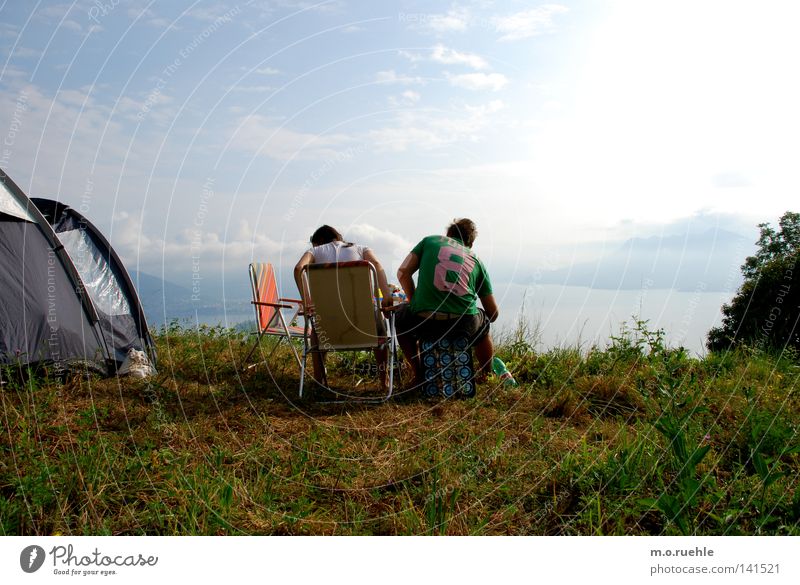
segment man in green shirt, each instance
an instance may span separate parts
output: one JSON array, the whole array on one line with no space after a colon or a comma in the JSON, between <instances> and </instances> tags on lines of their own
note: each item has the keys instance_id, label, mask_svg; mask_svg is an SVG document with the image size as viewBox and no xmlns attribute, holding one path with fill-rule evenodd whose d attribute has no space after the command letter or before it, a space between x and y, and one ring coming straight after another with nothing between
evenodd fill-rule
<instances>
[{"instance_id":1,"label":"man in green shirt","mask_svg":"<svg viewBox=\"0 0 800 585\"><path fill-rule=\"evenodd\" d=\"M398 279L410 303L398 311L396 318L398 341L415 375L415 385L421 383L421 367L417 342L421 338L437 338L445 335L462 334L469 338L478 360L477 378L480 382L485 378L493 357L493 348L489 324L497 319L499 312L494 298L490 279L483 264L471 249L477 234L476 226L469 218L454 220L448 228L445 236L429 236L420 241L407 256L398 270ZM416 286L412 275L419 271ZM476 306L479 298L483 308Z\"/></svg>"}]
</instances>

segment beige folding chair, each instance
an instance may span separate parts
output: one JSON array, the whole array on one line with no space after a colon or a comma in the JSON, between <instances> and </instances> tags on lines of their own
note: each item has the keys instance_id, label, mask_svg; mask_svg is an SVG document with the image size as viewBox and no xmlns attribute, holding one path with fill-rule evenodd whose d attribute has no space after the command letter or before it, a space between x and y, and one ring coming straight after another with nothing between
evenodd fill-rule
<instances>
[{"instance_id":1,"label":"beige folding chair","mask_svg":"<svg viewBox=\"0 0 800 585\"><path fill-rule=\"evenodd\" d=\"M273 335L279 337L279 341L267 357L267 361L283 339L287 340L300 367L301 360L297 350L291 342L291 338L301 338L305 336L305 329L291 324L301 313L303 305L301 300L279 297L273 266L268 263L251 263L249 267L251 286L258 330L256 342L243 363L247 363L259 345L263 335ZM287 320L281 312L286 309L294 310L292 316ZM254 367L259 364L252 364L248 369Z\"/></svg>"},{"instance_id":2,"label":"beige folding chair","mask_svg":"<svg viewBox=\"0 0 800 585\"><path fill-rule=\"evenodd\" d=\"M394 313L390 314L388 336L386 329L386 321L376 302L378 287L377 273L373 265L365 260L341 263L323 264L310 264L304 267L301 276L303 283L310 296L310 305L314 307L305 316L305 327L306 333L302 360L299 395L302 399L307 358L312 353L334 351L360 351L388 347L388 394L383 400L390 398L393 390L394 366L396 358L396 342L394 322ZM313 342L311 331L316 334Z\"/></svg>"}]
</instances>

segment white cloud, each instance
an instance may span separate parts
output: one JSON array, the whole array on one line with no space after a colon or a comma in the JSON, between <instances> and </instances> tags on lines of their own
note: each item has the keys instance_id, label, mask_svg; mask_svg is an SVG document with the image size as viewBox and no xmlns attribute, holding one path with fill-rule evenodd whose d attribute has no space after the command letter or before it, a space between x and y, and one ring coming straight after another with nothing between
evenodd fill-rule
<instances>
[{"instance_id":1,"label":"white cloud","mask_svg":"<svg viewBox=\"0 0 800 585\"><path fill-rule=\"evenodd\" d=\"M19 33L17 27L6 23L0 23L0 38L17 38Z\"/></svg>"},{"instance_id":2,"label":"white cloud","mask_svg":"<svg viewBox=\"0 0 800 585\"><path fill-rule=\"evenodd\" d=\"M186 13L186 15L199 21L212 23L218 19L227 17L225 15L235 15L239 13L239 6L233 6L227 3L197 3L201 6L194 7ZM249 1L245 4L251 4Z\"/></svg>"},{"instance_id":3,"label":"white cloud","mask_svg":"<svg viewBox=\"0 0 800 585\"><path fill-rule=\"evenodd\" d=\"M442 45L438 45L432 50L431 59L435 62L448 65L465 65L477 70L482 70L490 68L488 62L483 58L476 54L464 53L445 47Z\"/></svg>"},{"instance_id":4,"label":"white cloud","mask_svg":"<svg viewBox=\"0 0 800 585\"><path fill-rule=\"evenodd\" d=\"M409 51L403 50L398 50L398 54L403 57L414 63L425 60L425 57L418 53L414 53Z\"/></svg>"},{"instance_id":5,"label":"white cloud","mask_svg":"<svg viewBox=\"0 0 800 585\"><path fill-rule=\"evenodd\" d=\"M234 85L225 89L230 92L249 93L265 93L269 92L274 91L274 87L265 85L256 85L252 86L244 85Z\"/></svg>"},{"instance_id":6,"label":"white cloud","mask_svg":"<svg viewBox=\"0 0 800 585\"><path fill-rule=\"evenodd\" d=\"M427 55L403 50L398 51L399 55L414 63L425 61L429 61L447 65L465 65L474 69L479 70L489 69L489 64L484 58L478 55L469 53L462 53L456 50L446 47L441 44L437 44Z\"/></svg>"},{"instance_id":7,"label":"white cloud","mask_svg":"<svg viewBox=\"0 0 800 585\"><path fill-rule=\"evenodd\" d=\"M377 227L367 223L360 223L346 227L345 234L347 238L361 245L365 245L371 248L382 262L382 265L386 263L388 258L393 258L401 254L407 253L411 249L413 244L405 238L391 231ZM393 276L387 275L391 281Z\"/></svg>"},{"instance_id":8,"label":"white cloud","mask_svg":"<svg viewBox=\"0 0 800 585\"><path fill-rule=\"evenodd\" d=\"M335 158L354 142L353 138L344 134L326 135L299 132L276 125L275 121L261 115L251 115L242 119L230 138L230 143L235 149L247 151L276 160L285 161L299 159L322 159Z\"/></svg>"},{"instance_id":9,"label":"white cloud","mask_svg":"<svg viewBox=\"0 0 800 585\"><path fill-rule=\"evenodd\" d=\"M367 142L374 144L375 148L380 151L404 152L410 149L429 150L446 147L459 142L478 142L483 131L490 126L491 115L503 108L502 101L496 100L484 105L474 106L465 106L449 112L417 109L399 112L392 125L370 131L367 136Z\"/></svg>"},{"instance_id":10,"label":"white cloud","mask_svg":"<svg viewBox=\"0 0 800 585\"><path fill-rule=\"evenodd\" d=\"M141 112L144 106L144 101L135 100L127 96L123 96L116 102L116 110L121 113L126 114Z\"/></svg>"},{"instance_id":11,"label":"white cloud","mask_svg":"<svg viewBox=\"0 0 800 585\"><path fill-rule=\"evenodd\" d=\"M277 4L282 7L300 11L309 11L321 13L340 13L347 7L345 3L340 0L330 0L322 2L315 0L308 1L306 0L278 0ZM272 4L277 3L273 1Z\"/></svg>"},{"instance_id":12,"label":"white cloud","mask_svg":"<svg viewBox=\"0 0 800 585\"><path fill-rule=\"evenodd\" d=\"M144 18L155 18L156 16L154 12L151 9L142 7L132 7L127 9L127 14L131 19Z\"/></svg>"},{"instance_id":13,"label":"white cloud","mask_svg":"<svg viewBox=\"0 0 800 585\"><path fill-rule=\"evenodd\" d=\"M397 152L403 152L412 147L427 150L443 146L452 142L450 138L435 131L431 128L419 123L412 119L408 121L415 125L401 124L370 131L369 136L372 142L379 150Z\"/></svg>"},{"instance_id":14,"label":"white cloud","mask_svg":"<svg viewBox=\"0 0 800 585\"><path fill-rule=\"evenodd\" d=\"M89 97L90 92L89 88L83 88L80 90L75 90L63 89L58 92L57 97L57 103L67 106L65 105L75 106L79 108L87 104L92 104L92 101Z\"/></svg>"},{"instance_id":15,"label":"white cloud","mask_svg":"<svg viewBox=\"0 0 800 585\"><path fill-rule=\"evenodd\" d=\"M9 128L14 117L24 113L20 118L19 130L14 134L10 168L21 176L31 176L35 186L42 189L37 193L50 193L57 192L62 181L66 180L65 176L57 176L61 169L71 177L78 177L94 164L99 167L107 163L119 165L122 160L137 158L137 152L126 153L127 138L121 132L119 121L112 119L112 109L94 100L89 88L61 91L53 98L33 84L14 84L13 88L0 90L0 103L4 112L0 119L0 127ZM37 164L41 165L43 161L47 161L46 167L49 172L38 172ZM82 192L85 183L78 179L75 191Z\"/></svg>"},{"instance_id":16,"label":"white cloud","mask_svg":"<svg viewBox=\"0 0 800 585\"><path fill-rule=\"evenodd\" d=\"M69 3L59 3L37 9L36 18L53 19L59 19L63 18L73 9L73 5Z\"/></svg>"},{"instance_id":17,"label":"white cloud","mask_svg":"<svg viewBox=\"0 0 800 585\"><path fill-rule=\"evenodd\" d=\"M383 71L379 71L376 75L376 82L386 84L401 84L408 85L423 84L425 83L424 79L418 76L414 77L400 74L393 70L387 70Z\"/></svg>"},{"instance_id":18,"label":"white cloud","mask_svg":"<svg viewBox=\"0 0 800 585\"><path fill-rule=\"evenodd\" d=\"M439 33L454 32L461 32L466 31L469 26L470 20L470 14L468 10L464 8L453 8L445 14L432 14L423 19L421 19L425 27Z\"/></svg>"},{"instance_id":19,"label":"white cloud","mask_svg":"<svg viewBox=\"0 0 800 585\"><path fill-rule=\"evenodd\" d=\"M389 104L394 107L407 107L416 105L421 100L421 94L412 90L406 90L399 96L389 96Z\"/></svg>"},{"instance_id":20,"label":"white cloud","mask_svg":"<svg viewBox=\"0 0 800 585\"><path fill-rule=\"evenodd\" d=\"M5 69L3 71L3 76L6 81L12 80L21 80L29 77L30 73L21 70L14 67L10 65L6 65Z\"/></svg>"},{"instance_id":21,"label":"white cloud","mask_svg":"<svg viewBox=\"0 0 800 585\"><path fill-rule=\"evenodd\" d=\"M155 28L163 29L166 28L173 29L177 28L168 20L164 18L153 18L146 21L146 24Z\"/></svg>"},{"instance_id":22,"label":"white cloud","mask_svg":"<svg viewBox=\"0 0 800 585\"><path fill-rule=\"evenodd\" d=\"M261 75L265 75L269 76L281 74L279 70L271 67L264 67L262 68L258 68L254 70L254 73Z\"/></svg>"},{"instance_id":23,"label":"white cloud","mask_svg":"<svg viewBox=\"0 0 800 585\"><path fill-rule=\"evenodd\" d=\"M504 109L505 105L501 100L494 100L485 105L477 106L465 106L466 111L471 113L474 115L481 115L490 114L498 112L503 109Z\"/></svg>"},{"instance_id":24,"label":"white cloud","mask_svg":"<svg viewBox=\"0 0 800 585\"><path fill-rule=\"evenodd\" d=\"M42 51L25 47L15 47L12 52L10 56L11 59L40 59L43 55ZM10 49L4 49L4 52L6 52Z\"/></svg>"},{"instance_id":25,"label":"white cloud","mask_svg":"<svg viewBox=\"0 0 800 585\"><path fill-rule=\"evenodd\" d=\"M500 41L515 41L535 36L554 30L553 16L569 11L566 7L555 4L550 4L516 13L508 16L496 17L492 20L498 33L502 33Z\"/></svg>"},{"instance_id":26,"label":"white cloud","mask_svg":"<svg viewBox=\"0 0 800 585\"><path fill-rule=\"evenodd\" d=\"M67 19L60 23L60 28L71 30L78 33L82 32L83 28L79 23L74 20Z\"/></svg>"},{"instance_id":27,"label":"white cloud","mask_svg":"<svg viewBox=\"0 0 800 585\"><path fill-rule=\"evenodd\" d=\"M174 279L177 275L191 274L198 264L208 274L228 267L234 272L239 270L254 258L275 258L288 253L292 258L297 257L307 244L295 242L280 242L254 230L246 220L241 220L236 230L226 236L221 232L211 229L193 227L182 230L171 238L155 237L146 233L140 213L122 211L115 215L113 224L114 246L123 258L129 259L129 266L137 265L136 258L143 268L157 273L159 267L168 267Z\"/></svg>"},{"instance_id":28,"label":"white cloud","mask_svg":"<svg viewBox=\"0 0 800 585\"><path fill-rule=\"evenodd\" d=\"M486 90L499 91L508 83L508 79L504 75L497 73L474 73L454 75L446 73L446 77L453 86L476 91Z\"/></svg>"}]
</instances>

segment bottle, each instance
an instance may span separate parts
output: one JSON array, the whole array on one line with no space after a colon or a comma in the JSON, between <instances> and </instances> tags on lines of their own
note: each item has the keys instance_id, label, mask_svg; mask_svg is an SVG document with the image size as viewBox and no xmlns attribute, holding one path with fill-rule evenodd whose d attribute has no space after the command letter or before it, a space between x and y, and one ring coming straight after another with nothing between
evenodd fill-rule
<instances>
[{"instance_id":1,"label":"bottle","mask_svg":"<svg viewBox=\"0 0 800 585\"><path fill-rule=\"evenodd\" d=\"M499 357L495 356L492 361L492 371L502 380L504 385L509 386L517 386L516 382L506 365Z\"/></svg>"},{"instance_id":2,"label":"bottle","mask_svg":"<svg viewBox=\"0 0 800 585\"><path fill-rule=\"evenodd\" d=\"M406 302L406 297L401 288L395 287L393 291L392 296L393 305L398 305Z\"/></svg>"}]
</instances>

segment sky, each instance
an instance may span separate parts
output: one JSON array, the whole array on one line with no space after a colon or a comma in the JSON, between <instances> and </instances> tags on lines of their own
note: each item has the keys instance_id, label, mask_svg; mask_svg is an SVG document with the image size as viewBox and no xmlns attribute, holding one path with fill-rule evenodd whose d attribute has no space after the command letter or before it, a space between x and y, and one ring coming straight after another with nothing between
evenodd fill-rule
<instances>
[{"instance_id":1,"label":"sky","mask_svg":"<svg viewBox=\"0 0 800 585\"><path fill-rule=\"evenodd\" d=\"M322 223L334 225L350 240L372 246L391 274L420 237L441 232L454 217L472 217L480 229L475 248L496 281L525 284L533 266L556 269L587 260L629 238L669 234L688 226L731 230L753 238L755 225L795 208L800 185L800 63L800 5L791 0L492 2L377 2L364 0L200 2L154 2L143 0L79 0L72 2L1 2L0 12L0 165L29 195L61 199L99 225L130 267L185 285L244 280L249 261L271 261L286 271L307 247L310 233Z\"/></svg>"}]
</instances>

